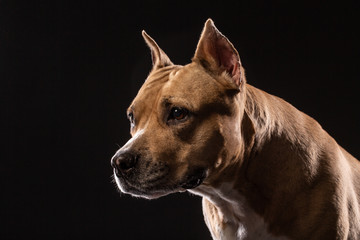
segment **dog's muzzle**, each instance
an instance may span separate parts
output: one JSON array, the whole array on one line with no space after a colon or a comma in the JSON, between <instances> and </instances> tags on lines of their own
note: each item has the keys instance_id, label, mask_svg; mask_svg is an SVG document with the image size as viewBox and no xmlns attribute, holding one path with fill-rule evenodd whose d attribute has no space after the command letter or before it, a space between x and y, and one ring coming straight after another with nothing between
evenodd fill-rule
<instances>
[{"instance_id":1,"label":"dog's muzzle","mask_svg":"<svg viewBox=\"0 0 360 240\"><path fill-rule=\"evenodd\" d=\"M111 164L114 170L114 179L121 192L133 195L152 199L175 192L182 192L186 190L195 188L202 184L207 175L207 171L203 168L197 167L199 168L189 169L188 171L184 176L177 180L174 179L174 170L164 162L158 161L152 161L144 157L140 157L140 155L128 150L119 150L113 157L111 160Z\"/></svg>"}]
</instances>

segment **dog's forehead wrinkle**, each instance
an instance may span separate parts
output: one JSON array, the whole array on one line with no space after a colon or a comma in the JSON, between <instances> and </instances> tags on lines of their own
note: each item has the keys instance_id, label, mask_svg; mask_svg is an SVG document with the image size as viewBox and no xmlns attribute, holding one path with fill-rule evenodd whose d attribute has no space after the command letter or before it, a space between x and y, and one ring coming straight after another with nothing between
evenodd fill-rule
<instances>
[{"instance_id":1,"label":"dog's forehead wrinkle","mask_svg":"<svg viewBox=\"0 0 360 240\"><path fill-rule=\"evenodd\" d=\"M143 101L147 102L153 98L153 97L158 95L169 80L172 72L176 72L183 66L173 65L175 66L171 66L158 69L151 72L142 86L139 91L133 102L134 102L133 106L136 102L143 102Z\"/></svg>"},{"instance_id":2,"label":"dog's forehead wrinkle","mask_svg":"<svg viewBox=\"0 0 360 240\"><path fill-rule=\"evenodd\" d=\"M151 86L152 84L163 83L167 81L177 73L182 67L183 66L178 65L174 65L172 66L166 67L155 70L151 72L150 73L148 77L144 83L144 85L149 85Z\"/></svg>"}]
</instances>

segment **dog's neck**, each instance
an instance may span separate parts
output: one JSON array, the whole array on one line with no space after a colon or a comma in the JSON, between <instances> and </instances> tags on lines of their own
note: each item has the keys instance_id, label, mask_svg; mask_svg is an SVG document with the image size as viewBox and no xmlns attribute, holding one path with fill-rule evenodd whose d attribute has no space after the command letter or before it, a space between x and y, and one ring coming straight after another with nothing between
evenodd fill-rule
<instances>
[{"instance_id":1,"label":"dog's neck","mask_svg":"<svg viewBox=\"0 0 360 240\"><path fill-rule=\"evenodd\" d=\"M245 110L250 118L255 130L255 140L258 146L265 144L272 138L284 135L288 136L290 142L295 140L299 128L303 128L302 119L298 119L305 116L291 105L282 99L267 93L250 85L246 85L246 95Z\"/></svg>"},{"instance_id":2,"label":"dog's neck","mask_svg":"<svg viewBox=\"0 0 360 240\"><path fill-rule=\"evenodd\" d=\"M243 112L239 123L241 131L241 146L238 146L240 154L235 161L235 165L233 162L229 165L217 170L221 176L219 181L219 177L214 177L215 181L207 181L197 188L189 191L195 194L202 196L206 198L215 205L224 211L228 211L224 207L231 203L239 202L239 198L246 199L240 195L242 195L242 187L238 187L244 183L247 182L246 169L253 154L268 141L275 130L276 126L282 124L276 124L276 120L280 118L273 118L272 115L278 111L267 105L268 98L272 96L247 84L243 88L238 100L239 108ZM244 214L240 211L236 211L235 208L242 208L238 206L232 206L235 215L237 212L238 218ZM232 176L232 179L227 179L223 176Z\"/></svg>"},{"instance_id":3,"label":"dog's neck","mask_svg":"<svg viewBox=\"0 0 360 240\"><path fill-rule=\"evenodd\" d=\"M285 101L251 86L247 84L247 93L245 110L249 116L254 127L254 143L251 147L251 155L245 156L242 168L247 180L260 188L264 198L270 199L278 187L277 181L282 181L281 187L287 187L286 179L291 179L295 182L303 182L307 179L312 179L316 173L314 161L318 161L324 147L322 144L322 138L328 135L314 119L301 112ZM297 171L301 168L303 175L297 175L302 179L294 179L293 171ZM272 166L272 169L266 169L266 166ZM305 161L313 161L311 163Z\"/></svg>"}]
</instances>

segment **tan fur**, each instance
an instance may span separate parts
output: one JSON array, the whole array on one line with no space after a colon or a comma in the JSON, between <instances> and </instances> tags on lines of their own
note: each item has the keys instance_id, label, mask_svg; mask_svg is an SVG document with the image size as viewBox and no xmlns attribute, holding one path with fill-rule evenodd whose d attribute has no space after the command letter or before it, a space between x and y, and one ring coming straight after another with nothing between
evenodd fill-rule
<instances>
[{"instance_id":1,"label":"tan fur","mask_svg":"<svg viewBox=\"0 0 360 240\"><path fill-rule=\"evenodd\" d=\"M233 46L215 27L212 21L208 19L192 62L185 66L174 65L154 41L144 32L144 37L152 52L154 67L128 110L134 117L134 127L130 130L134 137L116 153L112 160L113 168L119 168L121 161L127 161L125 154L136 154L139 159L135 165L128 169L123 169L114 178L123 192L146 198L155 198L174 192L185 191L184 184L193 176L196 169L206 170L206 176L200 185L186 190L203 197L203 210L206 223L214 239L360 239L360 162L339 146L333 138L313 119L283 100L262 91L246 83L245 74L236 50ZM185 121L171 125L165 121L172 106L180 106L188 109L191 114Z\"/></svg>"}]
</instances>

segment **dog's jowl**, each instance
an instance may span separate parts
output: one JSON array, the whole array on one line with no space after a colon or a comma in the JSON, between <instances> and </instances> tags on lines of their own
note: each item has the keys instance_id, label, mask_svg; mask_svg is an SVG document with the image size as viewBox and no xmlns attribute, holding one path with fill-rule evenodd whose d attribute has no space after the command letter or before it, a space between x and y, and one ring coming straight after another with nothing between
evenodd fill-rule
<instances>
[{"instance_id":1,"label":"dog's jowl","mask_svg":"<svg viewBox=\"0 0 360 240\"><path fill-rule=\"evenodd\" d=\"M244 70L237 51L229 40L217 30L212 20L208 19L205 25L191 63L185 66L175 65L150 36L143 32L143 36L151 51L153 66L152 70L127 111L131 126L131 138L114 156L111 161L114 171L114 178L121 191L135 196L153 199L172 193L186 191L199 195L203 198L203 211L206 223L214 239L360 239L360 162L343 149L314 119L301 112L285 101L247 84Z\"/></svg>"}]
</instances>

